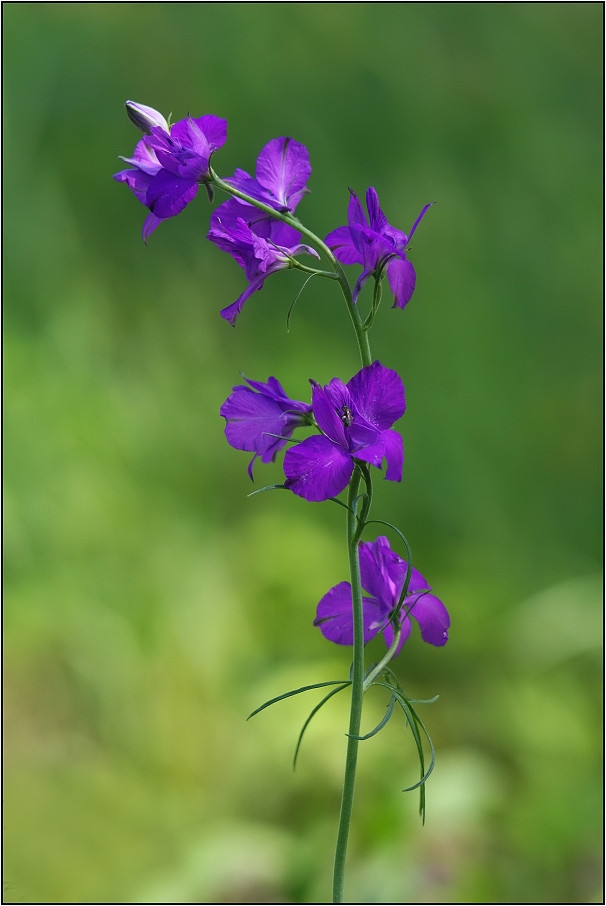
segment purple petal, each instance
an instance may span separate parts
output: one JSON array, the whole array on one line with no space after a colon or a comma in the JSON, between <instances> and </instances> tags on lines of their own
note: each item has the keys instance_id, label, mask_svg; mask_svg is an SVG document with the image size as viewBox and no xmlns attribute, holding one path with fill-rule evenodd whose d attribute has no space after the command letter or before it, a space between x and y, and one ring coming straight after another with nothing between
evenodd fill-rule
<instances>
[{"instance_id":1,"label":"purple petal","mask_svg":"<svg viewBox=\"0 0 606 906\"><path fill-rule=\"evenodd\" d=\"M351 587L349 582L341 582L330 590L320 601L317 607L316 617L313 625L318 626L325 637L336 644L347 645L353 645L353 609ZM370 641L377 633L385 616L384 611L378 602L371 598L363 597L363 606L364 642Z\"/></svg>"},{"instance_id":2,"label":"purple petal","mask_svg":"<svg viewBox=\"0 0 606 906\"><path fill-rule=\"evenodd\" d=\"M256 179L252 177L245 171L237 169L232 177L224 179L226 182L244 193L257 200L269 205L276 206L276 201L260 184Z\"/></svg>"},{"instance_id":3,"label":"purple petal","mask_svg":"<svg viewBox=\"0 0 606 906\"><path fill-rule=\"evenodd\" d=\"M384 446L385 456L387 463L385 478L387 480L400 482L402 479L404 456L403 441L401 436L396 430L389 430L383 432L381 436Z\"/></svg>"},{"instance_id":4,"label":"purple petal","mask_svg":"<svg viewBox=\"0 0 606 906\"><path fill-rule=\"evenodd\" d=\"M356 303L359 296L365 284L372 274L372 271L365 268L359 276L354 287L352 297L354 303Z\"/></svg>"},{"instance_id":5,"label":"purple petal","mask_svg":"<svg viewBox=\"0 0 606 906\"><path fill-rule=\"evenodd\" d=\"M227 139L227 120L213 115L207 115L193 120L204 134L208 142L210 152L212 153L222 147L225 143Z\"/></svg>"},{"instance_id":6,"label":"purple petal","mask_svg":"<svg viewBox=\"0 0 606 906\"><path fill-rule=\"evenodd\" d=\"M359 547L359 558L362 584L363 588L381 602L387 613L396 603L398 590L395 583L391 580L386 569L383 556L383 546L385 542L390 553L389 543L386 537L382 536L374 542L360 542Z\"/></svg>"},{"instance_id":7,"label":"purple petal","mask_svg":"<svg viewBox=\"0 0 606 906\"><path fill-rule=\"evenodd\" d=\"M366 194L366 201L371 229L380 234L388 223L387 219L380 206L378 196L376 191L373 187L369 187Z\"/></svg>"},{"instance_id":8,"label":"purple petal","mask_svg":"<svg viewBox=\"0 0 606 906\"><path fill-rule=\"evenodd\" d=\"M380 362L376 361L369 366L364 366L347 384L356 408L365 419L379 430L383 431L388 429L405 413L405 400L404 387L401 379L397 372L383 366Z\"/></svg>"},{"instance_id":9,"label":"purple petal","mask_svg":"<svg viewBox=\"0 0 606 906\"><path fill-rule=\"evenodd\" d=\"M409 243L417 227L428 210L436 202L432 202L424 206L422 210L415 221L410 231L408 238Z\"/></svg>"},{"instance_id":10,"label":"purple petal","mask_svg":"<svg viewBox=\"0 0 606 906\"><path fill-rule=\"evenodd\" d=\"M141 203L146 204L147 191L153 178L155 178L139 169L129 169L118 172L112 176L117 181L124 182L138 199Z\"/></svg>"},{"instance_id":11,"label":"purple petal","mask_svg":"<svg viewBox=\"0 0 606 906\"><path fill-rule=\"evenodd\" d=\"M334 253L336 258L341 262L345 264L362 264L362 256L354 244L352 239L352 235L348 226L340 226L325 237L325 243Z\"/></svg>"},{"instance_id":12,"label":"purple petal","mask_svg":"<svg viewBox=\"0 0 606 906\"><path fill-rule=\"evenodd\" d=\"M399 643L394 656L399 653L404 643L410 635L411 629L411 623L408 617L403 617L401 624L401 633ZM394 635L393 624L390 622L383 631L383 637L388 648L390 648L393 643L395 637Z\"/></svg>"},{"instance_id":13,"label":"purple petal","mask_svg":"<svg viewBox=\"0 0 606 906\"><path fill-rule=\"evenodd\" d=\"M443 603L434 594L421 594L413 605L410 613L418 622L423 640L435 646L443 646L448 640L448 629L450 625L449 613ZM409 603L405 601L406 609Z\"/></svg>"},{"instance_id":14,"label":"purple petal","mask_svg":"<svg viewBox=\"0 0 606 906\"><path fill-rule=\"evenodd\" d=\"M361 203L356 193L350 189L350 199L348 207L348 227L361 226L365 227L369 225Z\"/></svg>"},{"instance_id":15,"label":"purple petal","mask_svg":"<svg viewBox=\"0 0 606 906\"><path fill-rule=\"evenodd\" d=\"M234 327L238 318L245 303L254 291L261 289L268 274L263 274L251 283L234 303L221 310L220 315Z\"/></svg>"},{"instance_id":16,"label":"purple petal","mask_svg":"<svg viewBox=\"0 0 606 906\"><path fill-rule=\"evenodd\" d=\"M289 409L294 409L305 412L311 412L311 406L302 402L290 399L281 384L275 377L270 376L267 382L261 382L245 379L248 384L257 391L279 402L286 404Z\"/></svg>"},{"instance_id":17,"label":"purple petal","mask_svg":"<svg viewBox=\"0 0 606 906\"><path fill-rule=\"evenodd\" d=\"M257 160L256 177L261 186L273 193L279 204L285 207L290 207L289 202L293 195L299 195L304 188L311 173L311 168L308 152L305 146L288 137L281 137L272 140L263 148Z\"/></svg>"},{"instance_id":18,"label":"purple petal","mask_svg":"<svg viewBox=\"0 0 606 906\"><path fill-rule=\"evenodd\" d=\"M408 570L408 563L391 549L388 538L380 535L374 542L361 542L359 546L360 565L363 588L382 601L389 610L396 605L402 590ZM430 587L420 572L413 567L408 588L409 592L429 591Z\"/></svg>"},{"instance_id":19,"label":"purple petal","mask_svg":"<svg viewBox=\"0 0 606 906\"><path fill-rule=\"evenodd\" d=\"M339 446L323 436L312 436L287 451L284 459L285 483L294 493L309 501L322 501L338 495L349 483L354 466L351 456Z\"/></svg>"},{"instance_id":20,"label":"purple petal","mask_svg":"<svg viewBox=\"0 0 606 906\"><path fill-rule=\"evenodd\" d=\"M372 465L380 469L385 455L384 445L379 434L379 438L376 442L351 452L357 458ZM377 437L376 431L374 436Z\"/></svg>"},{"instance_id":21,"label":"purple petal","mask_svg":"<svg viewBox=\"0 0 606 906\"><path fill-rule=\"evenodd\" d=\"M343 423L335 410L335 406L333 395L327 392L327 388L323 388L315 382L312 382L312 406L314 415L317 423L320 428L329 439L347 449L348 447Z\"/></svg>"},{"instance_id":22,"label":"purple petal","mask_svg":"<svg viewBox=\"0 0 606 906\"><path fill-rule=\"evenodd\" d=\"M162 168L152 180L147 191L146 204L156 216L165 219L179 214L196 195L198 188L198 183L196 179L183 179Z\"/></svg>"},{"instance_id":23,"label":"purple petal","mask_svg":"<svg viewBox=\"0 0 606 906\"><path fill-rule=\"evenodd\" d=\"M288 430L287 422L288 418L282 405L270 397L245 387L236 387L220 409L220 415L226 419L225 434L229 444L236 449L255 452L261 454L266 453L270 448L273 452L278 449L278 445L283 446L285 442L271 436L273 434L284 435Z\"/></svg>"},{"instance_id":24,"label":"purple petal","mask_svg":"<svg viewBox=\"0 0 606 906\"><path fill-rule=\"evenodd\" d=\"M280 221L268 217L265 221L268 225L269 229L267 238L277 245L283 247L292 248L299 243L301 236L299 232L289 225ZM261 234L256 227L254 221L250 227L261 236ZM262 228L260 222L257 227ZM314 252L314 255L318 254Z\"/></svg>"},{"instance_id":25,"label":"purple petal","mask_svg":"<svg viewBox=\"0 0 606 906\"><path fill-rule=\"evenodd\" d=\"M149 237L163 220L152 213L149 213L144 223L142 230L142 239L146 245Z\"/></svg>"},{"instance_id":26,"label":"purple petal","mask_svg":"<svg viewBox=\"0 0 606 906\"><path fill-rule=\"evenodd\" d=\"M404 257L395 257L388 263L388 277L389 283L394 299L394 303L393 307L404 308L413 294L416 282L416 275L413 265Z\"/></svg>"},{"instance_id":27,"label":"purple petal","mask_svg":"<svg viewBox=\"0 0 606 906\"><path fill-rule=\"evenodd\" d=\"M145 139L140 139L136 146L132 158L119 157L124 161L138 168L152 177L157 173L161 166L153 149L149 147Z\"/></svg>"}]
</instances>

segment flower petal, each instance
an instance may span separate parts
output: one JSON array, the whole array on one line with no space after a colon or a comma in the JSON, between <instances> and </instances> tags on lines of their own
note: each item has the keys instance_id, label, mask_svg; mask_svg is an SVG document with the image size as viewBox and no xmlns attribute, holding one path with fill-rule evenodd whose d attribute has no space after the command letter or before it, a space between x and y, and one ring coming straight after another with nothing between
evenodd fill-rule
<instances>
[{"instance_id":1,"label":"flower petal","mask_svg":"<svg viewBox=\"0 0 606 906\"><path fill-rule=\"evenodd\" d=\"M236 449L251 451L262 454L285 443L270 435L275 434L284 435L289 428L284 424L289 417L285 415L283 406L272 398L245 387L236 387L220 409L220 415L226 419L225 434L229 444Z\"/></svg>"},{"instance_id":2,"label":"flower petal","mask_svg":"<svg viewBox=\"0 0 606 906\"><path fill-rule=\"evenodd\" d=\"M116 181L125 182L129 188L141 203L146 204L147 191L151 182L154 177L139 169L127 169L114 174L113 177Z\"/></svg>"},{"instance_id":3,"label":"flower petal","mask_svg":"<svg viewBox=\"0 0 606 906\"><path fill-rule=\"evenodd\" d=\"M362 256L354 244L352 239L352 235L348 226L340 226L325 237L325 243L334 253L336 258L344 264L362 264Z\"/></svg>"},{"instance_id":4,"label":"flower petal","mask_svg":"<svg viewBox=\"0 0 606 906\"><path fill-rule=\"evenodd\" d=\"M423 640L435 646L443 646L448 640L448 629L450 625L450 618L447 610L443 603L433 594L422 594L417 598L410 611L410 615L416 619L420 627ZM405 607L408 608L408 602L405 602Z\"/></svg>"},{"instance_id":5,"label":"flower petal","mask_svg":"<svg viewBox=\"0 0 606 906\"><path fill-rule=\"evenodd\" d=\"M142 230L142 239L146 245L149 237L163 220L152 213L149 213L144 223Z\"/></svg>"},{"instance_id":6,"label":"flower petal","mask_svg":"<svg viewBox=\"0 0 606 906\"><path fill-rule=\"evenodd\" d=\"M234 327L238 318L245 303L254 291L261 289L268 274L263 274L249 284L245 290L234 303L221 310L220 315Z\"/></svg>"},{"instance_id":7,"label":"flower petal","mask_svg":"<svg viewBox=\"0 0 606 906\"><path fill-rule=\"evenodd\" d=\"M424 206L422 210L415 221L410 231L408 238L408 242L409 242L417 228L422 219L428 210L436 202L432 202Z\"/></svg>"},{"instance_id":8,"label":"flower petal","mask_svg":"<svg viewBox=\"0 0 606 906\"><path fill-rule=\"evenodd\" d=\"M395 584L390 581L385 565L383 554L384 546L391 554L388 539L381 535L375 542L360 542L359 547L359 557L362 587L381 602L386 613L394 607L396 602L395 598L397 589Z\"/></svg>"},{"instance_id":9,"label":"flower petal","mask_svg":"<svg viewBox=\"0 0 606 906\"><path fill-rule=\"evenodd\" d=\"M405 400L404 387L400 377L396 371L384 367L378 360L369 366L365 366L347 384L356 408L365 419L379 430L383 431L388 429L405 413Z\"/></svg>"},{"instance_id":10,"label":"flower petal","mask_svg":"<svg viewBox=\"0 0 606 906\"><path fill-rule=\"evenodd\" d=\"M138 168L152 177L157 173L161 166L153 149L149 147L145 139L140 139L136 146L132 158L119 157L124 161Z\"/></svg>"},{"instance_id":11,"label":"flower petal","mask_svg":"<svg viewBox=\"0 0 606 906\"><path fill-rule=\"evenodd\" d=\"M394 307L404 308L413 294L416 282L416 276L414 268L410 261L404 257L395 257L388 263L388 277L389 283L394 299Z\"/></svg>"},{"instance_id":12,"label":"flower petal","mask_svg":"<svg viewBox=\"0 0 606 906\"><path fill-rule=\"evenodd\" d=\"M362 205L356 193L349 189L350 195L350 199L348 207L348 227L361 226L365 227L369 225Z\"/></svg>"},{"instance_id":13,"label":"flower petal","mask_svg":"<svg viewBox=\"0 0 606 906\"><path fill-rule=\"evenodd\" d=\"M370 228L377 233L381 233L388 224L387 219L380 206L378 196L376 191L373 187L369 187L366 194L366 202L369 216Z\"/></svg>"},{"instance_id":14,"label":"flower petal","mask_svg":"<svg viewBox=\"0 0 606 906\"><path fill-rule=\"evenodd\" d=\"M359 276L357 280L353 290L352 299L355 304L365 284L372 274L372 270L365 268Z\"/></svg>"},{"instance_id":15,"label":"flower petal","mask_svg":"<svg viewBox=\"0 0 606 906\"><path fill-rule=\"evenodd\" d=\"M332 395L328 390L328 388L324 388L314 381L312 381L312 408L317 424L324 433L330 440L346 449L348 448L343 422L335 410L335 403Z\"/></svg>"},{"instance_id":16,"label":"flower petal","mask_svg":"<svg viewBox=\"0 0 606 906\"><path fill-rule=\"evenodd\" d=\"M196 179L185 179L178 177L162 168L151 181L147 191L146 204L156 216L164 219L178 215L197 194L198 184Z\"/></svg>"},{"instance_id":17,"label":"flower petal","mask_svg":"<svg viewBox=\"0 0 606 906\"><path fill-rule=\"evenodd\" d=\"M261 186L273 193L279 204L287 208L294 209L290 204L292 196L299 195L304 188L311 173L311 168L307 148L302 144L288 137L281 137L272 140L264 147L258 157L256 169L256 177Z\"/></svg>"},{"instance_id":18,"label":"flower petal","mask_svg":"<svg viewBox=\"0 0 606 906\"><path fill-rule=\"evenodd\" d=\"M206 137L210 152L212 153L222 147L225 143L227 139L227 120L210 114L199 118L195 118L194 121Z\"/></svg>"},{"instance_id":19,"label":"flower petal","mask_svg":"<svg viewBox=\"0 0 606 906\"><path fill-rule=\"evenodd\" d=\"M317 607L316 617L313 625L319 627L325 637L336 644L353 645L353 610L351 586L349 582L341 582L324 595ZM363 597L363 604L364 642L370 641L377 633L384 618L384 610L375 599Z\"/></svg>"},{"instance_id":20,"label":"flower petal","mask_svg":"<svg viewBox=\"0 0 606 906\"><path fill-rule=\"evenodd\" d=\"M285 485L296 494L309 501L322 501L338 495L347 486L354 468L353 460L347 452L324 436L312 436L287 451L284 460L284 469L286 477Z\"/></svg>"},{"instance_id":21,"label":"flower petal","mask_svg":"<svg viewBox=\"0 0 606 906\"><path fill-rule=\"evenodd\" d=\"M351 452L354 457L370 464L377 468L381 468L383 459L385 455L385 449L380 435L378 435L378 439L373 443Z\"/></svg>"},{"instance_id":22,"label":"flower petal","mask_svg":"<svg viewBox=\"0 0 606 906\"><path fill-rule=\"evenodd\" d=\"M402 478L404 456L403 441L401 435L396 430L389 430L382 433L381 438L384 445L384 449L387 466L385 477L386 480L401 482Z\"/></svg>"}]
</instances>

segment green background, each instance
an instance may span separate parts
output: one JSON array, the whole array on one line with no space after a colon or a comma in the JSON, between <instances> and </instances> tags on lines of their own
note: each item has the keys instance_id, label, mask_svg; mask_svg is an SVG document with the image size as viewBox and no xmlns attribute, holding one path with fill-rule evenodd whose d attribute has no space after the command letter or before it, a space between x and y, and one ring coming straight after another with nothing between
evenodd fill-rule
<instances>
[{"instance_id":1,"label":"green background","mask_svg":"<svg viewBox=\"0 0 606 906\"><path fill-rule=\"evenodd\" d=\"M260 381L275 373L294 398L308 399L308 379L348 378L359 368L354 335L336 286L314 279L299 300L287 334L284 316L303 279L294 272L275 275L247 305L235 331L218 316L246 285L238 265L205 240L210 209L204 194L142 244L143 206L111 177L139 137L122 108L127 97L179 117L212 113L229 119L229 141L213 160L220 175L253 168L259 150L273 136L290 135L308 146L314 171L299 216L321 236L345 222L349 185L359 193L374 184L391 223L406 231L425 202L437 200L412 242L418 289L404 313L382 306L372 336L373 354L403 375L409 408L401 423L407 458L402 485L377 483L375 516L396 522L410 539L416 563L452 613L451 640L443 650L424 645L415 629L395 668L409 695L440 700L421 709L438 751L425 828L419 825L416 794L399 792L416 778L412 738L396 721L362 749L346 890L348 902L599 902L600 894L601 234L601 3L13 3L4 5L5 81L5 902L326 902L328 895L344 754L347 701L334 699L311 727L296 775L290 761L300 723L320 696L292 698L246 724L246 715L263 700L300 685L341 677L348 669L348 651L329 644L311 624L318 598L347 575L342 510L279 493L248 498L247 455L227 447L218 410L241 372ZM256 469L257 487L280 480L280 463ZM368 699L365 727L382 717L385 700Z\"/></svg>"}]
</instances>

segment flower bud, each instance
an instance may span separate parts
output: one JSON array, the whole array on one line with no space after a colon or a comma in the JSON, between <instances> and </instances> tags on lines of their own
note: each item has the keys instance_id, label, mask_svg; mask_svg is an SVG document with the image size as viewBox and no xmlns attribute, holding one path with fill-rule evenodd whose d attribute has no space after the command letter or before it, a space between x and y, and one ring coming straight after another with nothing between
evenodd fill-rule
<instances>
[{"instance_id":1,"label":"flower bud","mask_svg":"<svg viewBox=\"0 0 606 906\"><path fill-rule=\"evenodd\" d=\"M161 127L164 131L169 132L169 127L167 122L163 116L153 108L130 101L126 101L125 106L127 114L132 123L145 134L150 135L153 127Z\"/></svg>"}]
</instances>

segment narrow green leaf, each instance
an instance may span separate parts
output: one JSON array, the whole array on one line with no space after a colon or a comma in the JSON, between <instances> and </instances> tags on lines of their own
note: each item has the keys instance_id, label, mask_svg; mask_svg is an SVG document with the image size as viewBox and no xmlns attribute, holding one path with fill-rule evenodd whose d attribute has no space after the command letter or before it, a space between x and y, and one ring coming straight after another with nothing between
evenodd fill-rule
<instances>
[{"instance_id":1,"label":"narrow green leaf","mask_svg":"<svg viewBox=\"0 0 606 906\"><path fill-rule=\"evenodd\" d=\"M296 770L297 758L304 734L313 717L330 698L351 684L350 682L345 682L337 688L332 690L321 700L319 704L315 706L306 720L300 732L295 749L293 761L293 771Z\"/></svg>"},{"instance_id":2,"label":"narrow green leaf","mask_svg":"<svg viewBox=\"0 0 606 906\"><path fill-rule=\"evenodd\" d=\"M332 685L337 685L341 684L350 685L349 681L339 680L341 681L331 681L313 684L294 690L288 692L269 700L253 711L247 718L247 720L266 708L277 702L292 696L314 689Z\"/></svg>"},{"instance_id":3,"label":"narrow green leaf","mask_svg":"<svg viewBox=\"0 0 606 906\"><path fill-rule=\"evenodd\" d=\"M284 484L276 484L274 485L266 486L262 488L256 490L250 493L247 497L250 497L268 490L277 489L287 489Z\"/></svg>"},{"instance_id":4,"label":"narrow green leaf","mask_svg":"<svg viewBox=\"0 0 606 906\"><path fill-rule=\"evenodd\" d=\"M305 288L312 278L318 274L312 273L305 281L297 293L288 311L286 321L286 326L287 332L289 332L291 315L297 301Z\"/></svg>"},{"instance_id":5,"label":"narrow green leaf","mask_svg":"<svg viewBox=\"0 0 606 906\"><path fill-rule=\"evenodd\" d=\"M350 734L345 734L349 737L362 741L370 738L375 735L386 725L393 715L396 701L396 696L393 694L387 707L387 713L377 726L369 733L363 736L353 736Z\"/></svg>"},{"instance_id":6,"label":"narrow green leaf","mask_svg":"<svg viewBox=\"0 0 606 906\"><path fill-rule=\"evenodd\" d=\"M400 691L388 683L372 683L386 687L395 695L404 713L416 744L419 758L421 779L415 784L401 791L408 792L420 787L420 813L424 824L425 818L425 797L424 786L435 765L435 749L425 725L412 706L411 701ZM419 727L423 730L431 749L431 759L427 771L425 771L425 759Z\"/></svg>"},{"instance_id":7,"label":"narrow green leaf","mask_svg":"<svg viewBox=\"0 0 606 906\"><path fill-rule=\"evenodd\" d=\"M337 504L346 509L350 512L352 512L351 508L346 504L342 501L335 497L328 498L328 500Z\"/></svg>"}]
</instances>

